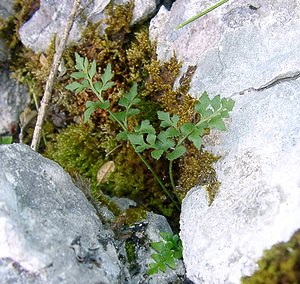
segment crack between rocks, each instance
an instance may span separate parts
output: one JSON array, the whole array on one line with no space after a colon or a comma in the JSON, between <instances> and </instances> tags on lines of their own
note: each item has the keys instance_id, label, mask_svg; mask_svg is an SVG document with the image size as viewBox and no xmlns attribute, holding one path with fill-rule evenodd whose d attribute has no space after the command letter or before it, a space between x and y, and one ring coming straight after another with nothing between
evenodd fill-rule
<instances>
[{"instance_id":1,"label":"crack between rocks","mask_svg":"<svg viewBox=\"0 0 300 284\"><path fill-rule=\"evenodd\" d=\"M300 71L295 72L289 73L288 73L281 75L275 77L275 78L263 85L258 88L251 87L243 90L232 95L244 95L249 92L253 91L254 92L260 92L273 87L277 85L282 83L297 80L299 77L300 79Z\"/></svg>"}]
</instances>

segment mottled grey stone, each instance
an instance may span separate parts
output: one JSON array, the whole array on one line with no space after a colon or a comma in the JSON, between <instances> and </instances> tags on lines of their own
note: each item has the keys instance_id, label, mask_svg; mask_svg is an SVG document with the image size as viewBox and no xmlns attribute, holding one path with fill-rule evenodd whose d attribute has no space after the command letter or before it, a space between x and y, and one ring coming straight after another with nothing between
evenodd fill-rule
<instances>
[{"instance_id":1,"label":"mottled grey stone","mask_svg":"<svg viewBox=\"0 0 300 284\"><path fill-rule=\"evenodd\" d=\"M227 96L252 87L258 89L264 86L276 78L290 76L298 74L300 58L299 52L300 18L300 6L297 0L279 1L269 1L257 0L253 1L239 0L230 1L207 15L176 31L178 25L216 2L212 0L206 1L191 1L177 0L169 12L162 6L156 17L151 20L150 29L151 38L157 40L157 51L159 59L164 61L172 56L174 51L179 59L183 61L183 71L187 69L187 65L197 65L197 70L192 80L190 93L199 97L205 89L210 95L221 94ZM258 9L251 9L250 4Z\"/></svg>"},{"instance_id":2,"label":"mottled grey stone","mask_svg":"<svg viewBox=\"0 0 300 284\"><path fill-rule=\"evenodd\" d=\"M14 79L10 78L9 72L3 69L0 73L0 94L1 92L0 99L0 135L8 133L12 133L17 126L17 122L19 118L19 115L24 109L29 102L29 98L28 93L26 87L20 84Z\"/></svg>"},{"instance_id":3,"label":"mottled grey stone","mask_svg":"<svg viewBox=\"0 0 300 284\"><path fill-rule=\"evenodd\" d=\"M106 235L93 207L89 204L81 191L73 185L71 179L58 164L42 157L27 146L19 144L0 146L0 197L1 201L0 212L0 247L1 271L8 270L11 275L23 273L16 283L124 283L123 273L116 249L113 242L106 243L105 247L99 240L105 239ZM90 250L96 246L95 252ZM97 261L92 260L97 256Z\"/></svg>"}]
</instances>

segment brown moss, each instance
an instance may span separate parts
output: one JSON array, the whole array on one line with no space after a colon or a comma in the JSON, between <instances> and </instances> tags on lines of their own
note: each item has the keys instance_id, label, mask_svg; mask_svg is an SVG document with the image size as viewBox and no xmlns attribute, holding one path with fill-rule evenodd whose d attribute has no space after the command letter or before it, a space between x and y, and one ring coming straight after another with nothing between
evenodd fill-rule
<instances>
[{"instance_id":1,"label":"brown moss","mask_svg":"<svg viewBox=\"0 0 300 284\"><path fill-rule=\"evenodd\" d=\"M184 157L180 159L179 166L180 171L179 176L179 191L181 199L183 199L190 188L196 185L206 186L209 199L209 203L211 204L219 187L219 182L217 181L215 169L214 170L213 164L220 158L204 150L198 151L194 146L190 145L187 153Z\"/></svg>"}]
</instances>

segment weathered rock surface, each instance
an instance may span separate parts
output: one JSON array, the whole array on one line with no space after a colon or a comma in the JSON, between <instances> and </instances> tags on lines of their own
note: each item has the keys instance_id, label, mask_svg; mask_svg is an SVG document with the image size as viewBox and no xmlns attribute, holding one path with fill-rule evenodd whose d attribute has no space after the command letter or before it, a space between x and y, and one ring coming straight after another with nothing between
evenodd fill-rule
<instances>
[{"instance_id":1,"label":"weathered rock surface","mask_svg":"<svg viewBox=\"0 0 300 284\"><path fill-rule=\"evenodd\" d=\"M11 15L13 14L13 2L11 1L1 1L0 6L0 19L6 19ZM4 62L7 58L7 49L5 48L5 44L3 39L0 38L0 62Z\"/></svg>"},{"instance_id":2,"label":"weathered rock surface","mask_svg":"<svg viewBox=\"0 0 300 284\"><path fill-rule=\"evenodd\" d=\"M19 118L19 115L24 109L29 102L29 98L26 87L20 84L14 79L10 78L9 72L5 70L0 70L0 94L1 92L0 101L0 135L6 134L8 133L12 135L17 127L17 123Z\"/></svg>"},{"instance_id":3,"label":"weathered rock surface","mask_svg":"<svg viewBox=\"0 0 300 284\"><path fill-rule=\"evenodd\" d=\"M116 239L112 230L99 219L96 211L87 200L83 194L73 183L71 179L58 164L47 159L32 150L28 146L20 144L0 146L0 276L2 283L104 283L180 283L178 275L183 275L184 271L182 261L175 272L169 270L167 274L158 274L153 277L147 277L148 264L152 262L150 255L149 242L159 240L159 230L171 231L164 217L150 213L144 222L128 229L134 238L137 255L138 270L133 274L129 269L125 247L125 239ZM145 243L145 247L139 245L142 239Z\"/></svg>"},{"instance_id":4,"label":"weathered rock surface","mask_svg":"<svg viewBox=\"0 0 300 284\"><path fill-rule=\"evenodd\" d=\"M299 141L300 133L299 123L300 117L300 57L298 51L300 47L300 24L299 1L294 0L284 1L231 1L204 17L177 31L175 27L192 16L195 11L200 12L216 1L199 2L178 0L174 3L170 12L162 8L151 24L151 36L159 41L157 49L160 59L165 60L173 55L173 50L184 63L184 70L190 65L198 65L192 83L190 93L198 97L206 89L211 97L218 94L232 98L237 102L229 123L229 130L224 133L214 133L206 142L206 147L216 154L220 154L222 158L216 165L218 177L221 184L220 190L212 206L208 207L203 189L196 188L188 194L183 204L181 220L181 233L184 249L184 260L187 270L187 276L196 283L240 283L241 276L251 274L256 267L255 262L261 257L264 250L281 241L287 241L300 226L298 215L300 203L300 145Z\"/></svg>"},{"instance_id":5,"label":"weathered rock surface","mask_svg":"<svg viewBox=\"0 0 300 284\"><path fill-rule=\"evenodd\" d=\"M105 245L99 242L99 239L107 239L107 234L97 216L95 211L85 198L82 192L74 186L69 176L55 163L46 159L34 152L27 146L15 144L8 146L1 146L0 150L1 164L1 228L0 257L5 264L10 266L16 275L23 273L29 275L34 279L33 283L95 283L97 278L101 283L117 283L117 279L124 280L126 271L122 271L120 262L113 241ZM88 253L95 253L96 261L90 260ZM96 251L89 250L93 246L97 247ZM11 280L8 273L7 281ZM24 283L19 279L20 283Z\"/></svg>"},{"instance_id":6,"label":"weathered rock surface","mask_svg":"<svg viewBox=\"0 0 300 284\"><path fill-rule=\"evenodd\" d=\"M151 20L150 31L151 37L158 41L157 52L160 59L165 60L173 55L173 50L184 65L184 70L189 65L197 65L197 70L192 80L191 93L198 96L205 90L212 94L221 94L226 96L251 88L259 89L280 78L291 77L299 75L299 37L300 23L299 16L300 8L297 0L279 1L268 1L256 0L251 2L244 0L230 1L207 15L176 31L177 26L191 17L215 3L215 1L192 1L176 0L169 13L163 6L156 17Z\"/></svg>"},{"instance_id":7,"label":"weathered rock surface","mask_svg":"<svg viewBox=\"0 0 300 284\"><path fill-rule=\"evenodd\" d=\"M30 48L36 52L41 52L47 50L54 34L62 35L63 30L68 16L72 8L73 0L57 1L41 0L40 5L40 9L20 28L19 32L22 43L27 47ZM81 7L83 10L84 20L82 17L78 17L74 22L72 29L69 36L69 42L75 42L80 39L82 31L88 22L86 21L97 22L106 18L104 10L110 2L109 0L81 0ZM156 12L159 0L135 0L135 4L133 12L132 24L134 24L145 21ZM114 4L124 4L129 1L124 0L116 0Z\"/></svg>"}]
</instances>

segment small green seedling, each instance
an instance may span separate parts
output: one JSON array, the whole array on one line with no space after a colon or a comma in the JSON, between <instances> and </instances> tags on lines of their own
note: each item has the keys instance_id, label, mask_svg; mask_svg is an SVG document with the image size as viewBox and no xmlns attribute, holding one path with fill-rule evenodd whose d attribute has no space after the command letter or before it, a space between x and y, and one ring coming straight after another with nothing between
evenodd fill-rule
<instances>
[{"instance_id":1,"label":"small green seedling","mask_svg":"<svg viewBox=\"0 0 300 284\"><path fill-rule=\"evenodd\" d=\"M0 137L0 144L11 144L13 139L12 136L4 136Z\"/></svg>"},{"instance_id":2,"label":"small green seedling","mask_svg":"<svg viewBox=\"0 0 300 284\"><path fill-rule=\"evenodd\" d=\"M149 265L148 275L152 275L158 273L159 271L166 272L167 267L172 269L176 269L176 260L182 259L182 243L178 235L171 233L161 232L160 234L163 239L163 241L151 243L151 246L157 253L151 255L154 262Z\"/></svg>"},{"instance_id":3,"label":"small green seedling","mask_svg":"<svg viewBox=\"0 0 300 284\"><path fill-rule=\"evenodd\" d=\"M148 119L143 121L131 131L128 125L128 118L140 113L138 106L140 101L137 90L137 85L135 82L127 94L121 97L118 103L122 110L118 112L114 112L110 110L110 104L109 100L103 100L102 93L110 88L115 84L110 80L114 77L109 63L99 81L95 81L95 77L97 68L95 60L91 63L86 59L75 53L76 63L75 67L78 71L71 74L71 77L77 80L66 86L68 90L73 91L77 94L86 89L92 90L98 98L98 102L87 101L84 116L84 122L86 122L97 108L106 110L109 114L110 119L119 124L121 131L117 135L117 140L125 140L130 142L134 150L153 175L165 193L171 200L180 212L180 200L177 194L176 186L173 177L173 161L179 158L185 154L187 149L183 143L190 141L196 148L200 150L202 143L202 137L207 129L217 129L222 131L226 130L224 122L224 119L229 117L229 112L234 108L234 102L232 99L222 98L218 95L211 100L206 92L203 93L195 107L195 111L199 116L199 120L179 125L180 118L177 114L171 116L168 112L158 111L157 114L160 121L160 129L156 130ZM173 193L167 188L141 153L146 150L150 151L153 158L159 160L164 154L169 161L169 175L173 191Z\"/></svg>"}]
</instances>

